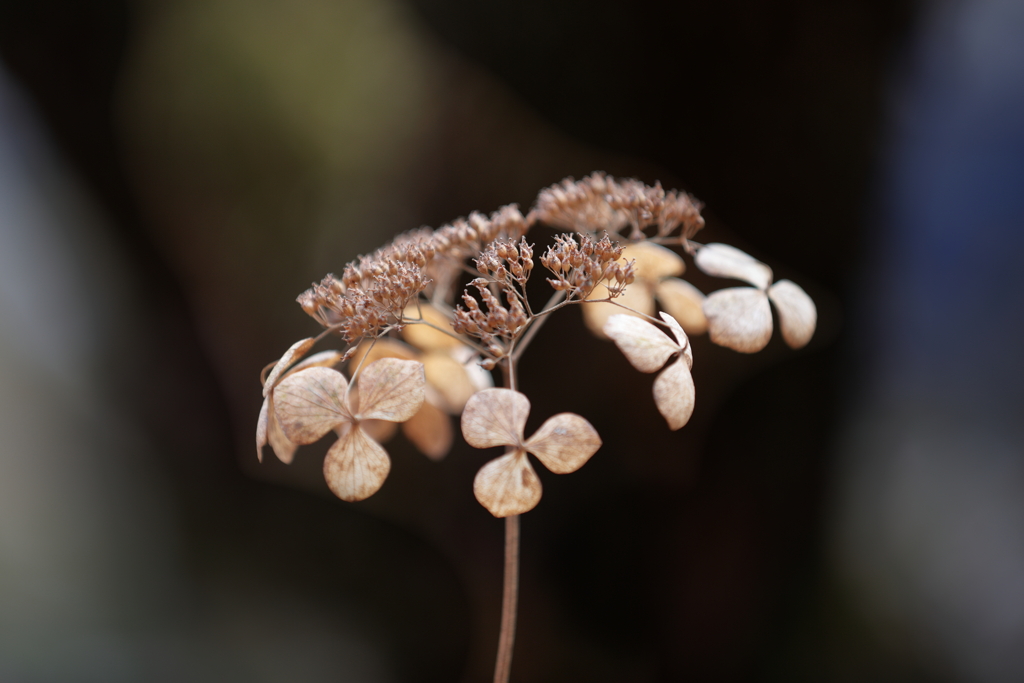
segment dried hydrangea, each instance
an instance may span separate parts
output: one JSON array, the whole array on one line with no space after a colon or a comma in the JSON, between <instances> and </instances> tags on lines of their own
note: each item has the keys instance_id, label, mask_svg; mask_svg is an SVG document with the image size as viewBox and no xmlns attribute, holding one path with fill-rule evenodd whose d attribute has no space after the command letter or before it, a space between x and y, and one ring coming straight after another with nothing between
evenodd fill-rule
<instances>
[{"instance_id":1,"label":"dried hydrangea","mask_svg":"<svg viewBox=\"0 0 1024 683\"><path fill-rule=\"evenodd\" d=\"M598 450L602 442L593 426L581 416L570 413L561 413L550 418L528 439L524 439L524 428L530 409L530 402L524 394L509 389L495 388L478 392L468 401L462 416L462 431L467 443L476 448L507 447L506 454L489 462L481 468L474 480L474 493L478 501L497 518L521 514L535 508L542 495L541 483L527 456L532 453L553 473L562 474L576 471Z\"/></svg>"}]
</instances>

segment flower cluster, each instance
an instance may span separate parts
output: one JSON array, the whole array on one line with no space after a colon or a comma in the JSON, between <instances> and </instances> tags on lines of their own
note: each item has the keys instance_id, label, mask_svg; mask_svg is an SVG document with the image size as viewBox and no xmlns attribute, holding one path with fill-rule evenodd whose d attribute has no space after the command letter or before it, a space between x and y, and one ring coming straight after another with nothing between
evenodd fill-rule
<instances>
[{"instance_id":1,"label":"flower cluster","mask_svg":"<svg viewBox=\"0 0 1024 683\"><path fill-rule=\"evenodd\" d=\"M506 454L482 467L473 486L477 499L496 516L516 515L534 507L540 497L540 482L527 456L532 454L554 473L574 472L602 443L593 427L579 415L557 414L528 439L522 435L530 401L514 389L518 357L551 314L568 305L583 306L584 323L596 335L611 339L638 371L657 374L653 386L654 405L674 431L688 423L694 408L693 355L688 336L709 332L711 342L747 353L762 349L771 338L773 304L785 342L796 349L809 341L816 326L816 308L804 290L787 279L773 283L772 269L736 248L716 243L701 245L690 241L704 225L699 202L684 193L596 172L580 181L568 179L541 191L526 218L511 204L487 216L476 211L436 230L422 228L405 233L372 254L347 264L340 278L330 274L298 297L303 310L348 344L347 351L327 351L304 359L317 339L301 339L286 352L266 377L257 434L258 452L268 443L283 462L291 462L297 446L317 440L332 430L338 435L324 466L330 489L345 500L358 500L378 490L391 464L381 445L399 428L420 451L434 459L445 456L452 444L451 416L461 415L465 441L476 447L506 446ZM574 232L555 235L539 260L554 291L544 308L532 308L526 288L534 266L534 246L523 236L536 221ZM752 286L724 288L707 296L681 277L687 269L682 256L665 245L678 245L708 275L742 280ZM501 365L508 387L496 390L489 371ZM332 368L348 360L354 382ZM456 291L470 278L456 306Z\"/></svg>"},{"instance_id":2,"label":"flower cluster","mask_svg":"<svg viewBox=\"0 0 1024 683\"><path fill-rule=\"evenodd\" d=\"M579 243L572 235L557 235L554 243L541 258L541 262L555 277L547 280L554 290L566 292L568 300L586 300L600 282L606 282L607 297L612 298L622 294L626 286L635 280L634 262L616 263L623 255L623 247L613 241L606 235L597 241L585 234L579 234Z\"/></svg>"},{"instance_id":3,"label":"flower cluster","mask_svg":"<svg viewBox=\"0 0 1024 683\"><path fill-rule=\"evenodd\" d=\"M704 220L700 214L701 204L688 194L673 190L666 192L658 182L651 187L635 179L617 180L602 173L596 172L578 182L569 178L540 192L532 216L547 224L580 232L598 232L604 230L615 233L626 227L630 227L629 240L637 241L645 239L644 228L655 226L655 237L666 238L681 227L680 242L685 245L704 225Z\"/></svg>"}]
</instances>

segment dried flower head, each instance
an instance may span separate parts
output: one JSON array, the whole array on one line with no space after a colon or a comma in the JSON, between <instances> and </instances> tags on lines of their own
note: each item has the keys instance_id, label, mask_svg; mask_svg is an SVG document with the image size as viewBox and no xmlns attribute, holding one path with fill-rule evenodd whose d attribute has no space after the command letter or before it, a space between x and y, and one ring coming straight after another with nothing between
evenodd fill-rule
<instances>
[{"instance_id":1,"label":"dried flower head","mask_svg":"<svg viewBox=\"0 0 1024 683\"><path fill-rule=\"evenodd\" d=\"M655 237L666 238L681 227L679 242L685 245L705 224L700 212L702 205L691 196L674 190L665 193L659 182L650 187L635 179L617 180L600 172L596 172L578 182L569 178L540 192L532 215L547 224L576 231L596 233L604 230L614 233L625 227L630 226L629 240L636 241L645 239L644 228L655 226Z\"/></svg>"},{"instance_id":2,"label":"dried flower head","mask_svg":"<svg viewBox=\"0 0 1024 683\"><path fill-rule=\"evenodd\" d=\"M678 430L688 422L694 408L695 390L691 374L693 358L687 336L680 325L672 316L662 312L661 317L675 336L675 340L647 321L630 315L612 315L606 323L604 331L615 343L634 367L642 372L651 373L664 368L655 381L653 389L656 406L673 430ZM669 366L664 365L671 359Z\"/></svg>"},{"instance_id":3,"label":"dried flower head","mask_svg":"<svg viewBox=\"0 0 1024 683\"><path fill-rule=\"evenodd\" d=\"M328 451L324 466L324 474L329 487L340 498L347 501L363 500L379 490L390 469L390 460L385 450L364 431L363 422L370 420L403 422L413 417L419 410L424 400L425 378L422 364L414 361L383 358L368 365L357 378L358 398L353 396L346 378L338 371L324 367L312 367L287 375L274 389L276 418L289 441L302 445L315 442L332 430L339 429L340 436Z\"/></svg>"},{"instance_id":4,"label":"dried flower head","mask_svg":"<svg viewBox=\"0 0 1024 683\"><path fill-rule=\"evenodd\" d=\"M579 415L565 412L551 417L528 439L524 439L523 432L530 409L530 403L526 396L510 389L495 388L482 391L474 395L467 404L462 416L462 433L468 444L477 448L508 447L508 452L484 465L474 479L474 492L478 501L497 518L527 512L536 506L542 495L541 483L527 456L532 453L552 472L559 474L577 471L601 446L601 439L591 424Z\"/></svg>"},{"instance_id":5,"label":"dried flower head","mask_svg":"<svg viewBox=\"0 0 1024 683\"><path fill-rule=\"evenodd\" d=\"M566 234L555 236L555 242L540 259L543 266L556 277L547 280L556 291L565 291L567 300L582 300L588 298L600 282L606 282L607 297L616 297L623 293L625 287L635 281L634 267L631 262L617 263L623 253L623 247L606 235L599 240L582 233L575 236Z\"/></svg>"},{"instance_id":6,"label":"dried flower head","mask_svg":"<svg viewBox=\"0 0 1024 683\"><path fill-rule=\"evenodd\" d=\"M697 249L694 262L704 272L717 277L738 279L750 283L754 287L736 287L719 290L709 295L702 306L708 321L710 338L715 343L745 353L754 353L764 348L770 340L773 329L770 302L775 305L784 340L792 348L800 348L809 342L815 330L817 318L816 307L804 290L790 280L782 280L772 284L772 272L770 268L739 249L726 244L712 243Z\"/></svg>"}]
</instances>

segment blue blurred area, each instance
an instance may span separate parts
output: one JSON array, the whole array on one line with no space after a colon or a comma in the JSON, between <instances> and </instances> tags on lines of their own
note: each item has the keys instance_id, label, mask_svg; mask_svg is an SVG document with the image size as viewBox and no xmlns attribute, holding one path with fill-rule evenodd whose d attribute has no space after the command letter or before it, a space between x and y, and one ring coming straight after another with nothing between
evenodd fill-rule
<instances>
[{"instance_id":1,"label":"blue blurred area","mask_svg":"<svg viewBox=\"0 0 1024 683\"><path fill-rule=\"evenodd\" d=\"M886 648L916 660L933 675L950 680L1006 682L1024 679L1024 283L1019 259L1024 249L1024 4L1010 0L927 4L893 82L888 111L888 140L878 184L879 206L860 302L869 365L844 444L837 485L841 492L836 540L838 567Z\"/></svg>"}]
</instances>

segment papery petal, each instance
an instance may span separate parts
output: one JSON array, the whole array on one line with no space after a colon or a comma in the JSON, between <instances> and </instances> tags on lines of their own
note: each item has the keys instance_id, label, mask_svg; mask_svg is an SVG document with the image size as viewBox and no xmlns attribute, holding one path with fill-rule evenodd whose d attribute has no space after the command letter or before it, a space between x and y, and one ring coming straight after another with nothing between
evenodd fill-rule
<instances>
[{"instance_id":1,"label":"papery petal","mask_svg":"<svg viewBox=\"0 0 1024 683\"><path fill-rule=\"evenodd\" d=\"M653 283L666 277L681 275L685 270L685 261L675 252L654 242L644 241L624 246L622 258L627 263L631 260L635 260L635 273L637 278L647 280Z\"/></svg>"},{"instance_id":2,"label":"papery petal","mask_svg":"<svg viewBox=\"0 0 1024 683\"><path fill-rule=\"evenodd\" d=\"M502 388L494 388L477 392L467 402L461 418L461 426L464 438L472 446L478 448L487 448L497 446L517 446L522 442L524 426L530 410L530 402L526 396L513 390Z\"/></svg>"},{"instance_id":3,"label":"papery petal","mask_svg":"<svg viewBox=\"0 0 1024 683\"><path fill-rule=\"evenodd\" d=\"M596 336L603 339L607 337L603 328L609 318L615 314L636 315L621 305L646 315L653 315L655 308L653 292L649 284L639 279L627 286L623 293L614 299L620 306L607 302L593 303L586 303L582 305L584 321L589 330ZM597 286L588 299L602 299L608 297L608 288L602 284Z\"/></svg>"},{"instance_id":4,"label":"papery petal","mask_svg":"<svg viewBox=\"0 0 1024 683\"><path fill-rule=\"evenodd\" d=\"M633 366L640 371L649 373L660 369L671 356L681 350L681 346L651 323L631 315L612 315L603 328L607 336L611 338Z\"/></svg>"},{"instance_id":5,"label":"papery petal","mask_svg":"<svg viewBox=\"0 0 1024 683\"><path fill-rule=\"evenodd\" d=\"M768 296L775 305L779 318L779 324L784 339L791 348L800 348L807 344L813 336L816 326L817 316L816 307L813 301L801 287L789 280L780 280L772 285L768 290Z\"/></svg>"},{"instance_id":6,"label":"papery petal","mask_svg":"<svg viewBox=\"0 0 1024 683\"><path fill-rule=\"evenodd\" d=\"M453 441L453 431L449 415L426 400L419 411L411 418L402 424L402 430L406 437L415 445L417 449L432 460L440 460L446 456L450 449Z\"/></svg>"},{"instance_id":7,"label":"papery petal","mask_svg":"<svg viewBox=\"0 0 1024 683\"><path fill-rule=\"evenodd\" d=\"M702 308L703 303L706 298L704 294L689 282L676 278L667 278L658 284L655 289L655 296L662 308L678 320L684 330L690 335L699 335L705 333L707 329L707 320Z\"/></svg>"},{"instance_id":8,"label":"papery petal","mask_svg":"<svg viewBox=\"0 0 1024 683\"><path fill-rule=\"evenodd\" d=\"M474 480L474 494L478 501L496 517L505 517L526 512L534 508L540 500L542 493L542 486L524 451L517 450L489 462L480 469Z\"/></svg>"},{"instance_id":9,"label":"papery petal","mask_svg":"<svg viewBox=\"0 0 1024 683\"><path fill-rule=\"evenodd\" d=\"M262 463L262 448L266 445L269 421L269 397L265 397L258 417L256 436L256 449L258 461Z\"/></svg>"},{"instance_id":10,"label":"papery petal","mask_svg":"<svg viewBox=\"0 0 1024 683\"><path fill-rule=\"evenodd\" d=\"M352 418L344 402L347 382L341 373L329 368L311 367L288 375L279 383L274 392L273 406L277 419L289 441L302 445L315 442L337 425Z\"/></svg>"},{"instance_id":11,"label":"papery petal","mask_svg":"<svg viewBox=\"0 0 1024 683\"><path fill-rule=\"evenodd\" d=\"M412 417L420 408L424 400L425 392L425 376L422 364L417 361L402 360L391 358L384 358L374 362L363 369L356 382L360 390L359 407L359 415L361 419L382 419L397 422L402 422Z\"/></svg>"},{"instance_id":12,"label":"papery petal","mask_svg":"<svg viewBox=\"0 0 1024 683\"><path fill-rule=\"evenodd\" d=\"M405 309L404 316L408 319L419 319L422 315L422 320L435 326L431 327L421 323L410 323L405 325L402 330L402 335L409 343L418 348L426 351L450 349L463 345L459 338L455 336L451 326L451 318L428 303L412 304ZM436 327L448 330L451 334L435 329Z\"/></svg>"},{"instance_id":13,"label":"papery petal","mask_svg":"<svg viewBox=\"0 0 1024 683\"><path fill-rule=\"evenodd\" d=\"M658 314L662 319L668 325L670 330L683 350L683 357L685 360L688 368L692 368L693 361L692 348L687 335L677 320L673 316L663 311Z\"/></svg>"},{"instance_id":14,"label":"papery petal","mask_svg":"<svg viewBox=\"0 0 1024 683\"><path fill-rule=\"evenodd\" d=\"M293 344L278 361L267 377L263 389L263 396L266 397L274 386L281 375L297 358L301 358L315 343L315 338L308 338L299 341Z\"/></svg>"},{"instance_id":15,"label":"papery petal","mask_svg":"<svg viewBox=\"0 0 1024 683\"><path fill-rule=\"evenodd\" d=\"M350 502L366 499L381 487L390 470L390 460L385 450L378 444L367 436L360 426L356 425L334 443L329 450L324 462L324 475L330 489L337 497Z\"/></svg>"},{"instance_id":16,"label":"papery petal","mask_svg":"<svg viewBox=\"0 0 1024 683\"><path fill-rule=\"evenodd\" d=\"M551 471L557 474L570 473L580 468L601 446L602 442L595 428L583 417L570 413L562 413L549 418L525 444L527 451L533 454Z\"/></svg>"},{"instance_id":17,"label":"papery petal","mask_svg":"<svg viewBox=\"0 0 1024 683\"><path fill-rule=\"evenodd\" d=\"M767 265L758 261L748 254L730 245L719 243L712 243L702 246L697 252L694 259L697 266L707 274L717 277L738 279L749 283L762 290L767 288L772 280L772 271Z\"/></svg>"},{"instance_id":18,"label":"papery petal","mask_svg":"<svg viewBox=\"0 0 1024 683\"><path fill-rule=\"evenodd\" d=\"M659 411L667 421L671 430L678 430L686 424L692 415L695 399L695 390L690 370L680 359L668 367L656 378L653 388L654 399Z\"/></svg>"},{"instance_id":19,"label":"papery petal","mask_svg":"<svg viewBox=\"0 0 1024 683\"><path fill-rule=\"evenodd\" d=\"M408 345L396 340L388 338L379 338L374 340L364 340L357 348L349 361L349 369L353 370L362 363L363 367L383 358L395 358L403 360L416 360L418 356L417 351Z\"/></svg>"},{"instance_id":20,"label":"papery petal","mask_svg":"<svg viewBox=\"0 0 1024 683\"><path fill-rule=\"evenodd\" d=\"M754 353L764 348L770 339L772 332L772 320L767 295L758 289L746 287L739 287L719 290L710 294L704 304L704 310L709 322L709 334L712 342L745 353Z\"/></svg>"},{"instance_id":21,"label":"papery petal","mask_svg":"<svg viewBox=\"0 0 1024 683\"><path fill-rule=\"evenodd\" d=\"M477 390L463 364L444 352L432 352L423 355L421 360L423 364L427 383L438 391L443 399L444 408L454 415L460 413L468 400Z\"/></svg>"},{"instance_id":22,"label":"papery petal","mask_svg":"<svg viewBox=\"0 0 1024 683\"><path fill-rule=\"evenodd\" d=\"M290 464L294 459L295 452L299 446L288 439L276 417L276 412L274 406L274 394L268 397L269 403L268 440L274 453L280 461L286 464Z\"/></svg>"}]
</instances>

